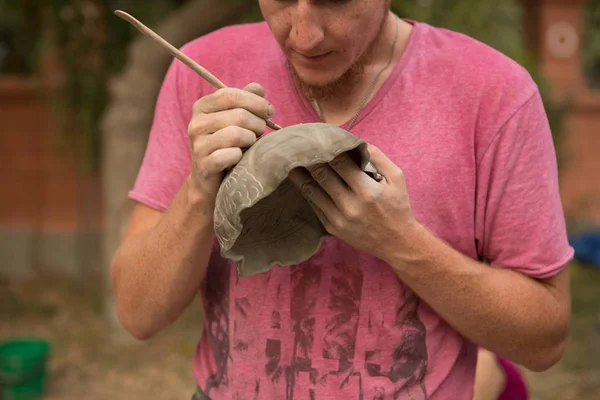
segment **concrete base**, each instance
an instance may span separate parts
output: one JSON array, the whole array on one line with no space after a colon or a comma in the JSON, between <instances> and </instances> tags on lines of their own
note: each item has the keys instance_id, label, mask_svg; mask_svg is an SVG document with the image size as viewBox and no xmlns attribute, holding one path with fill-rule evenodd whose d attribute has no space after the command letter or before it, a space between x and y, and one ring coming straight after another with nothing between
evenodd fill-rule
<instances>
[{"instance_id":1,"label":"concrete base","mask_svg":"<svg viewBox=\"0 0 600 400\"><path fill-rule=\"evenodd\" d=\"M22 230L0 228L0 277L9 280L21 280L31 278L38 272L48 273L79 280L97 273L102 269L102 232L56 233L44 233Z\"/></svg>"}]
</instances>

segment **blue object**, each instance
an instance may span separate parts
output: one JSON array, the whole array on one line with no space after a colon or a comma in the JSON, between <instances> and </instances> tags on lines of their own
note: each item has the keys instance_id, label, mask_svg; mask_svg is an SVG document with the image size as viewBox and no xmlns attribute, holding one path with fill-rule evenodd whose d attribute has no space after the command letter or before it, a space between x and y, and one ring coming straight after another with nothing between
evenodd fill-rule
<instances>
[{"instance_id":1,"label":"blue object","mask_svg":"<svg viewBox=\"0 0 600 400\"><path fill-rule=\"evenodd\" d=\"M570 244L574 249L574 258L578 260L600 269L600 231L590 231L579 235L569 240Z\"/></svg>"}]
</instances>

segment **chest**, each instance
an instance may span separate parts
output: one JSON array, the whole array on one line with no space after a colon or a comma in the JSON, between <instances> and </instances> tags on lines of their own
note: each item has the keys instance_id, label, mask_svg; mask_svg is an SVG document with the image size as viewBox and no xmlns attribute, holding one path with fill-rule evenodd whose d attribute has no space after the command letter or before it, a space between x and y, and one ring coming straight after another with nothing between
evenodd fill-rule
<instances>
[{"instance_id":1,"label":"chest","mask_svg":"<svg viewBox=\"0 0 600 400\"><path fill-rule=\"evenodd\" d=\"M475 158L473 125L466 121L457 119L450 115L436 115L420 113L417 108L416 112L400 114L397 118L367 118L358 125L356 131L363 139L381 149L391 161L403 171L405 181L413 212L418 221L425 225L436 234L464 253L475 256L474 240L477 181L477 168Z\"/></svg>"},{"instance_id":2,"label":"chest","mask_svg":"<svg viewBox=\"0 0 600 400\"><path fill-rule=\"evenodd\" d=\"M378 107L358 119L351 132L383 151L390 160L403 171L412 208L417 219L442 238L463 251L475 255L474 235L475 204L477 185L477 169L474 145L475 139L474 119L446 107L436 107L408 102L392 106L382 102Z\"/></svg>"}]
</instances>

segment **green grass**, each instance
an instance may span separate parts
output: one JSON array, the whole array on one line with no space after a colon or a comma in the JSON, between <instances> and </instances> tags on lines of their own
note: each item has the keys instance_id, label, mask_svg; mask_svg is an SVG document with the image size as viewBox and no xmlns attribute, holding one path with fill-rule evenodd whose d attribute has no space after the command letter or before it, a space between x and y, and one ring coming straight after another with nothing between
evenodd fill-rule
<instances>
[{"instance_id":1,"label":"green grass","mask_svg":"<svg viewBox=\"0 0 600 400\"><path fill-rule=\"evenodd\" d=\"M583 371L589 367L593 353L592 348L594 336L594 326L596 323L597 316L600 312L600 270L574 262L571 267L572 322L571 327L571 331L565 355L561 363L564 368L576 372Z\"/></svg>"}]
</instances>

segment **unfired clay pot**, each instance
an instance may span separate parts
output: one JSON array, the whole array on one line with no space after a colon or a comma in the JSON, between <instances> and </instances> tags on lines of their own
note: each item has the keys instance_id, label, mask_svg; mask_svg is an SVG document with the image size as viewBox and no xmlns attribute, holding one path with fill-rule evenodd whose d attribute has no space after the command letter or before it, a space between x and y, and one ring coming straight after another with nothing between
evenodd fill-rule
<instances>
[{"instance_id":1,"label":"unfired clay pot","mask_svg":"<svg viewBox=\"0 0 600 400\"><path fill-rule=\"evenodd\" d=\"M214 227L223 257L235 262L240 276L247 277L266 272L275 265L288 266L297 264L308 259L319 250L322 238L329 235L296 186L287 178L290 171L297 167L307 167L332 161L338 155L347 152L360 167L376 179L377 173L369 162L367 143L338 126L324 123L311 123L290 126L271 133L261 138L245 152L240 162L230 170L224 179L217 194L214 215Z\"/></svg>"}]
</instances>

